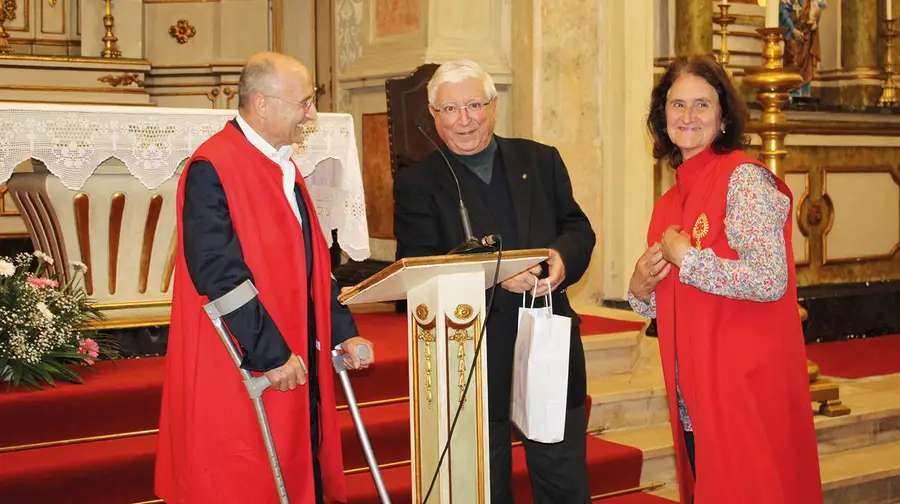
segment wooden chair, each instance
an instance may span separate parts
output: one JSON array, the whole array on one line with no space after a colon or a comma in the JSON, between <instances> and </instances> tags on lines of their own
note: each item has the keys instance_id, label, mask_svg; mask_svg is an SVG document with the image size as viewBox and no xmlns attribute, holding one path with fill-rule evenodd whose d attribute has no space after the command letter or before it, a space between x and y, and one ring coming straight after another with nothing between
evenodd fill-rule
<instances>
[{"instance_id":1,"label":"wooden chair","mask_svg":"<svg viewBox=\"0 0 900 504\"><path fill-rule=\"evenodd\" d=\"M439 65L429 63L419 67L407 77L387 80L385 84L387 106L391 167L392 175L406 167L416 163L435 150L434 146L425 136L419 128L425 131L439 145L443 145L435 130L433 120L429 112L426 87Z\"/></svg>"}]
</instances>

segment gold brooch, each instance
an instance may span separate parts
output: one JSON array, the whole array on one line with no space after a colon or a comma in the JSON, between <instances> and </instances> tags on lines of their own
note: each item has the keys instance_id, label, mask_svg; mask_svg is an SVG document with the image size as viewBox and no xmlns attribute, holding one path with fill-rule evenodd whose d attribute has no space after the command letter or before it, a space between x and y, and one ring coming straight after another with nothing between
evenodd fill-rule
<instances>
[{"instance_id":1,"label":"gold brooch","mask_svg":"<svg viewBox=\"0 0 900 504\"><path fill-rule=\"evenodd\" d=\"M699 250L701 249L701 240L706 237L709 231L709 221L707 216L705 213L701 213L698 217L693 226L692 232L692 236L695 242L694 247Z\"/></svg>"}]
</instances>

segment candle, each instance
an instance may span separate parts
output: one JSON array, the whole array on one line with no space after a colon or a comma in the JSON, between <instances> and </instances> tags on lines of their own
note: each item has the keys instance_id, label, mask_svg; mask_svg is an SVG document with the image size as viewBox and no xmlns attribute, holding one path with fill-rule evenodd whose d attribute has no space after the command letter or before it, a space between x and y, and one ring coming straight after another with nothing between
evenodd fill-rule
<instances>
[{"instance_id":1,"label":"candle","mask_svg":"<svg viewBox=\"0 0 900 504\"><path fill-rule=\"evenodd\" d=\"M886 19L889 20L893 19L892 16L892 0L887 0L885 1L886 5Z\"/></svg>"},{"instance_id":2,"label":"candle","mask_svg":"<svg viewBox=\"0 0 900 504\"><path fill-rule=\"evenodd\" d=\"M780 0L767 0L765 7L765 28L775 28L779 27L778 11Z\"/></svg>"},{"instance_id":3,"label":"candle","mask_svg":"<svg viewBox=\"0 0 900 504\"><path fill-rule=\"evenodd\" d=\"M722 0L721 5L723 6L727 6L728 4L728 0Z\"/></svg>"}]
</instances>

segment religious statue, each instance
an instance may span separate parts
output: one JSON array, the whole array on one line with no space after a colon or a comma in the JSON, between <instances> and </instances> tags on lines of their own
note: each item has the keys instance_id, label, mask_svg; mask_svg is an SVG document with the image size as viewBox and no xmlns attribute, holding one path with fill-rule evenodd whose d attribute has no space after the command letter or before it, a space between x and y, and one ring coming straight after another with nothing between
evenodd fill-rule
<instances>
[{"instance_id":1,"label":"religious statue","mask_svg":"<svg viewBox=\"0 0 900 504\"><path fill-rule=\"evenodd\" d=\"M784 35L785 44L784 57L784 67L794 68L803 76L804 82L802 86L791 93L792 98L809 98L811 94L811 82L821 57L818 29L818 23L826 4L826 0L780 0L779 15L779 22L780 26L787 29Z\"/></svg>"}]
</instances>

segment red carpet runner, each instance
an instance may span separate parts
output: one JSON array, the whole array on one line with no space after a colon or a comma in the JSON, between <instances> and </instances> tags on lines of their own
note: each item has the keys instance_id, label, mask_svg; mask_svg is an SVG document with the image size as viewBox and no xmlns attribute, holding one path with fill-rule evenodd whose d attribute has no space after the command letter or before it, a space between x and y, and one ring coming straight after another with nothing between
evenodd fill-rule
<instances>
[{"instance_id":1,"label":"red carpet runner","mask_svg":"<svg viewBox=\"0 0 900 504\"><path fill-rule=\"evenodd\" d=\"M806 346L807 357L819 365L822 375L851 379L872 376L900 373L900 335L887 335L851 340L812 344Z\"/></svg>"},{"instance_id":2,"label":"red carpet runner","mask_svg":"<svg viewBox=\"0 0 900 504\"><path fill-rule=\"evenodd\" d=\"M163 357L97 364L97 374L85 373L86 384L81 386L62 384L58 388L32 393L17 390L0 394L0 447L150 430L157 428L164 361ZM4 453L0 453L0 504L43 504L51 502L106 504L124 504L153 500L152 483L156 435L145 435ZM401 398L408 394L406 334L405 315L380 313L355 315L360 332L376 343L377 366L353 377L354 389L359 402ZM409 454L409 403L403 402L364 408L362 414L380 464L400 464L382 472L395 504L409 503L410 497ZM594 495L636 487L640 480L642 453L638 450L588 436L588 460ZM345 459L352 504L378 503L370 473L351 471L366 466L348 411L341 411ZM514 449L514 485L518 504L530 503L530 487L521 446ZM584 316L583 335L639 329L640 324ZM637 504L663 501L649 495L635 495L606 500L610 504Z\"/></svg>"}]
</instances>

